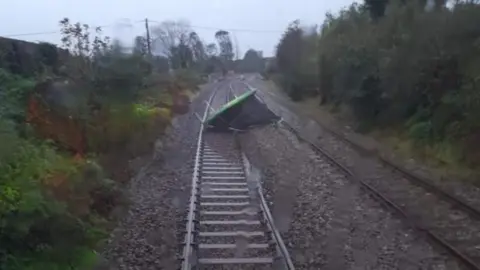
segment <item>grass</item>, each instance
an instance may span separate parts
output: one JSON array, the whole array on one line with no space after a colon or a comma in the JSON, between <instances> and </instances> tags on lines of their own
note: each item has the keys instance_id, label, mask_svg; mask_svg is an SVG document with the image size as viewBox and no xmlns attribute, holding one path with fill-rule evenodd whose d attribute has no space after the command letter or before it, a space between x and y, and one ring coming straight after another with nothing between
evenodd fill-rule
<instances>
[{"instance_id":1,"label":"grass","mask_svg":"<svg viewBox=\"0 0 480 270\"><path fill-rule=\"evenodd\" d=\"M397 156L404 160L417 160L433 171L436 176L441 179L452 178L464 181L475 183L480 173L480 168L473 167L466 164L462 161L462 152L458 145L445 141L428 144L420 144L406 134L406 132L398 129L382 130L377 129L365 135L372 137L381 145L385 146Z\"/></svg>"}]
</instances>

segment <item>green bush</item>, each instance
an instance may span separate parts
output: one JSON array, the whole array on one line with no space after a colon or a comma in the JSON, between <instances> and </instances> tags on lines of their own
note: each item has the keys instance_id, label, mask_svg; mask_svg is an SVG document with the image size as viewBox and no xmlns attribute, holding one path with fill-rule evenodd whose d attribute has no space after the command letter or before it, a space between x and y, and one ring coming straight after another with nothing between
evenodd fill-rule
<instances>
[{"instance_id":1,"label":"green bush","mask_svg":"<svg viewBox=\"0 0 480 270\"><path fill-rule=\"evenodd\" d=\"M0 69L0 94L2 102L0 106L0 185L0 247L0 269L10 270L25 269L66 269L89 268L96 256L93 252L99 241L107 236L108 218L113 208L123 204L125 196L116 182L106 179L100 168L93 162L83 159L78 160L55 149L50 142L39 140L23 132L29 128L25 123L25 111L28 97L31 93L33 81L19 77Z\"/></svg>"},{"instance_id":2,"label":"green bush","mask_svg":"<svg viewBox=\"0 0 480 270\"><path fill-rule=\"evenodd\" d=\"M418 142L420 142L424 143L429 141L432 137L432 126L431 122L420 122L412 125L409 129L409 135Z\"/></svg>"},{"instance_id":3,"label":"green bush","mask_svg":"<svg viewBox=\"0 0 480 270\"><path fill-rule=\"evenodd\" d=\"M23 78L17 75L10 74L5 70L0 68L0 116L2 116L13 120L17 123L23 123L25 116L25 111L27 102L27 98L31 91L35 83L33 80Z\"/></svg>"},{"instance_id":4,"label":"green bush","mask_svg":"<svg viewBox=\"0 0 480 270\"><path fill-rule=\"evenodd\" d=\"M152 75L152 66L148 58L137 54L125 54L119 44L110 45L108 37L101 37L98 28L93 35L87 25L70 23L68 19L61 20L63 47L70 52L61 51L50 44L30 45L38 49L33 58L17 46L3 56L0 45L0 56L4 60L0 62L0 270L69 269L91 269L96 259L95 251L106 237L118 219L117 213L129 203L122 184L127 183L131 174L128 165L130 159L151 152L154 143L170 123L172 116L173 93L178 94L187 89L193 90L203 80L192 70L178 70L174 77L169 74ZM34 79L21 77L39 75L50 78L36 84ZM27 103L34 96L37 103Z\"/></svg>"},{"instance_id":5,"label":"green bush","mask_svg":"<svg viewBox=\"0 0 480 270\"><path fill-rule=\"evenodd\" d=\"M197 90L199 84L201 84L205 82L198 72L196 72L193 70L184 69L180 69L175 71L174 76L177 82L182 82L188 90Z\"/></svg>"},{"instance_id":6,"label":"green bush","mask_svg":"<svg viewBox=\"0 0 480 270\"><path fill-rule=\"evenodd\" d=\"M22 139L16 136L13 130L4 121L0 121L1 132L0 136L9 149L0 148L0 232L0 269L29 269L30 265L41 262L48 263L54 262L65 265L76 263L84 254L75 253L79 249L92 249L102 234L87 218L80 218L73 210L69 195L75 190L73 183L68 181L77 173L80 168L74 161L56 153L54 149L44 143Z\"/></svg>"},{"instance_id":7,"label":"green bush","mask_svg":"<svg viewBox=\"0 0 480 270\"><path fill-rule=\"evenodd\" d=\"M299 28L297 22L291 25L277 47L277 60L286 90L293 99L298 100L307 95L309 87L307 85L315 83L314 77L318 79L317 84L322 104L328 103L349 105L361 125L373 127L406 127L408 133L416 140L425 140L438 143L445 141L459 144L477 142L476 134L480 131L480 95L478 71L480 64L480 4L460 1L447 8L438 2L435 9L427 11L415 1L366 1L366 4L354 4L340 11L337 15L327 14L319 35L314 50L308 50L309 38L301 35L303 30ZM315 70L314 68L302 69L305 59L317 59L318 65L317 76L303 76L304 70ZM470 147L459 147L469 151L479 151ZM306 51L307 57L302 56Z\"/></svg>"}]
</instances>

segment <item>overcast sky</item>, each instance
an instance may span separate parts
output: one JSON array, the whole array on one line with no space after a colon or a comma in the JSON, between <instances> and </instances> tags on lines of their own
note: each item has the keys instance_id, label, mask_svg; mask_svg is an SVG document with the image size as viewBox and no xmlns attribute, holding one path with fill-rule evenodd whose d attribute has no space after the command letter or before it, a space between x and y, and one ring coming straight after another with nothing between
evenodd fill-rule
<instances>
[{"instance_id":1,"label":"overcast sky","mask_svg":"<svg viewBox=\"0 0 480 270\"><path fill-rule=\"evenodd\" d=\"M192 27L205 41L210 42L214 41L214 34L217 28L222 28L231 32L233 41L238 40L242 57L246 50L252 48L263 51L265 56L271 56L282 32L292 20L299 19L305 24L321 24L327 11L336 12L341 8L351 4L354 0L169 0L82 0L78 1L70 0L0 0L1 5L0 14L0 36L4 36L31 41L46 41L58 44L61 36L57 33L51 33L59 30L58 21L64 17L94 26L107 25L104 30L107 35L118 38L125 42L129 42L136 35L141 35L146 31L143 21L147 17L151 22L151 28L163 20L182 19L187 20L191 23ZM30 35L19 35L31 33L39 33Z\"/></svg>"}]
</instances>

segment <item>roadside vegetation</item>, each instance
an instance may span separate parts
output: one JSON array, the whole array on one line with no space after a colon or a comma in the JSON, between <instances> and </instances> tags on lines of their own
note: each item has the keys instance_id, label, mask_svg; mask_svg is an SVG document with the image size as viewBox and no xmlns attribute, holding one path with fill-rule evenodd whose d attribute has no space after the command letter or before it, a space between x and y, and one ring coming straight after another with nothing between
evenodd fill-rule
<instances>
[{"instance_id":1,"label":"roadside vegetation","mask_svg":"<svg viewBox=\"0 0 480 270\"><path fill-rule=\"evenodd\" d=\"M114 227L128 203L127 184L135 170L130 161L135 158L151 155L155 142L166 130L175 114L188 112L188 96L202 81L199 71L188 66L182 66L170 73L165 58L152 56L148 52L145 40L137 36L133 52L127 52L118 41L113 41L102 35L101 28L93 29L86 25L64 19L60 23L63 38L61 49L49 43L36 44L18 41L1 40L0 45L0 270L52 269L90 269L97 259L96 252ZM191 60L192 66L198 66L196 60Z\"/></svg>"},{"instance_id":2,"label":"roadside vegetation","mask_svg":"<svg viewBox=\"0 0 480 270\"><path fill-rule=\"evenodd\" d=\"M460 169L469 168L479 172L480 158L480 95L479 82L480 58L480 3L476 1L410 1L392 0L372 1L366 0L362 4L355 3L336 14L326 14L326 18L319 31L301 25L299 21L293 22L285 32L277 47L275 64L267 67L266 75L272 77L294 101L318 98L319 105L337 112L348 113L357 123L357 131L388 135L396 147L407 147L412 152L435 162L439 166L450 166Z\"/></svg>"}]
</instances>

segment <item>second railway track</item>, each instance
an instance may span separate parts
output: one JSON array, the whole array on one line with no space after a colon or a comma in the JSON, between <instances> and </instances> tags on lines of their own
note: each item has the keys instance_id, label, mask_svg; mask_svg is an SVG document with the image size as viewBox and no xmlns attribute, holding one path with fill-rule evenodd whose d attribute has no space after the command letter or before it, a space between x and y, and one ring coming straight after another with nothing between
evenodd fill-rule
<instances>
[{"instance_id":1,"label":"second railway track","mask_svg":"<svg viewBox=\"0 0 480 270\"><path fill-rule=\"evenodd\" d=\"M432 240L447 250L470 269L480 269L480 211L465 200L433 184L428 180L406 170L389 160L379 156L382 166L374 165L376 159L366 158L358 153L366 151L363 148L317 122L324 135L315 141L309 139L302 135L301 128L292 126L290 122L284 121L286 127L302 140L308 143L318 153L325 156L347 174L350 178L354 178L376 198L393 209L409 222L413 227L424 233ZM346 146L351 147L351 151L343 151L338 145L338 141L344 142ZM357 171L361 171L368 167L375 167L372 171L358 175ZM329 152L319 145L328 145Z\"/></svg>"},{"instance_id":2,"label":"second railway track","mask_svg":"<svg viewBox=\"0 0 480 270\"><path fill-rule=\"evenodd\" d=\"M409 223L413 227L440 246L444 248L465 265L469 269L480 270L480 221L477 215L468 210L464 209L450 200L442 200L443 196L435 196L417 187L413 194L411 191L412 186L407 186L403 189L396 188L379 184L378 181L369 181L359 178L348 168L340 161L327 151L303 136L302 134L288 123L284 122L283 125L301 140L307 143L318 153L326 157L335 165L347 174L351 178L359 181L359 183L379 201L392 209ZM422 198L425 205L417 205L418 201L411 198L412 194ZM430 209L431 204L436 206Z\"/></svg>"}]
</instances>

